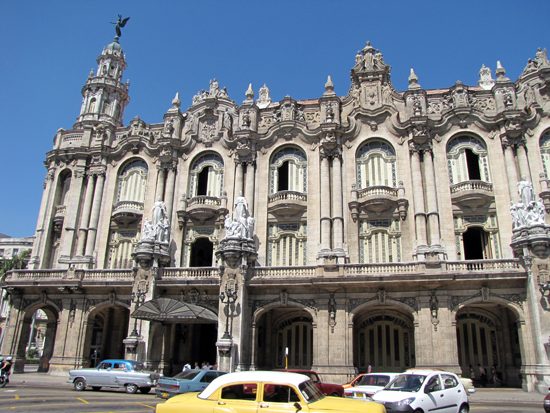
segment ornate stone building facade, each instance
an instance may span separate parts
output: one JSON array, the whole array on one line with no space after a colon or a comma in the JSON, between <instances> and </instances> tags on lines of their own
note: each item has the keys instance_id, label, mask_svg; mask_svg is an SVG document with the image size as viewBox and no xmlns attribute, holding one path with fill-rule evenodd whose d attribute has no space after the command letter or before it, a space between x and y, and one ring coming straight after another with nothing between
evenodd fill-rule
<instances>
[{"instance_id":1,"label":"ornate stone building facade","mask_svg":"<svg viewBox=\"0 0 550 413\"><path fill-rule=\"evenodd\" d=\"M550 189L547 177L550 160L550 66L545 51L539 50L515 83L508 79L499 63L493 80L490 68L482 67L478 87L457 83L448 89L424 90L411 69L408 91L395 91L390 79L391 68L369 43L351 60L351 86L346 96L336 96L330 77L320 98L297 102L289 96L273 103L265 84L256 98L251 86L239 106L215 80L190 100L191 106L183 113L178 94L160 123L148 124L137 117L122 125L130 87L121 80L127 62L117 39L103 50L85 85L80 113L72 130L60 129L46 158L47 173L29 270L10 272L3 281L12 303L1 351L15 356L15 371L22 371L32 315L41 308L49 318L44 346L53 375L107 357L134 357L167 374L180 370L185 362L217 362L225 371L283 368L287 351L289 367L317 369L328 380L346 380L357 366L362 372L371 364L375 371L402 371L413 366L440 367L470 376L469 365L496 366L506 384L545 392L550 383L549 351L550 319L548 295L550 238L544 208L550 208Z\"/></svg>"}]
</instances>

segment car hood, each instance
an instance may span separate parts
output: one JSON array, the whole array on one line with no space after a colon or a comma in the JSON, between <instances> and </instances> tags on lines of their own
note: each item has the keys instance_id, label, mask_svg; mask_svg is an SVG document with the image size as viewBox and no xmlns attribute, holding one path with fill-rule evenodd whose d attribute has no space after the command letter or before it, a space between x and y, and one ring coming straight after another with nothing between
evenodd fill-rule
<instances>
[{"instance_id":1,"label":"car hood","mask_svg":"<svg viewBox=\"0 0 550 413\"><path fill-rule=\"evenodd\" d=\"M343 411L355 413L363 413L367 412L372 413L385 413L385 407L378 403L362 401L363 400L343 399L339 397L326 397L318 401L312 403L308 405L310 410L317 411Z\"/></svg>"},{"instance_id":2,"label":"car hood","mask_svg":"<svg viewBox=\"0 0 550 413\"><path fill-rule=\"evenodd\" d=\"M383 390L378 392L372 396L372 400L376 402L376 401L387 402L395 402L403 400L409 398L414 397L416 398L420 396L419 392L396 391L392 390Z\"/></svg>"},{"instance_id":3,"label":"car hood","mask_svg":"<svg viewBox=\"0 0 550 413\"><path fill-rule=\"evenodd\" d=\"M381 390L385 386L362 385L364 386L358 386L346 389L345 390L346 393L359 392L373 392Z\"/></svg>"}]
</instances>

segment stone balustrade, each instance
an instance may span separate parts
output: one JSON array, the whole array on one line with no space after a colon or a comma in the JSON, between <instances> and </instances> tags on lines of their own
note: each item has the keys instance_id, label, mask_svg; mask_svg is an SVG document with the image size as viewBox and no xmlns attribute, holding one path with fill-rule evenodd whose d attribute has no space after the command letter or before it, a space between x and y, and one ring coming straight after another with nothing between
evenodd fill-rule
<instances>
[{"instance_id":1,"label":"stone balustrade","mask_svg":"<svg viewBox=\"0 0 550 413\"><path fill-rule=\"evenodd\" d=\"M386 186L370 186L357 191L358 195L358 199L373 196L389 196L397 198L398 196L398 189Z\"/></svg>"},{"instance_id":2,"label":"stone balustrade","mask_svg":"<svg viewBox=\"0 0 550 413\"><path fill-rule=\"evenodd\" d=\"M207 205L219 207L221 206L221 198L209 196L195 196L197 197L190 198L187 202L188 209L189 208L196 206Z\"/></svg>"},{"instance_id":3,"label":"stone balustrade","mask_svg":"<svg viewBox=\"0 0 550 413\"><path fill-rule=\"evenodd\" d=\"M108 269L106 270L82 270L84 274L82 280L83 282L104 281L129 281L133 282L135 275L133 271L128 269Z\"/></svg>"},{"instance_id":4,"label":"stone balustrade","mask_svg":"<svg viewBox=\"0 0 550 413\"><path fill-rule=\"evenodd\" d=\"M290 266L288 267L270 267L254 268L254 278L257 279L290 278L313 278L316 276L317 266Z\"/></svg>"},{"instance_id":5,"label":"stone balustrade","mask_svg":"<svg viewBox=\"0 0 550 413\"><path fill-rule=\"evenodd\" d=\"M113 213L115 214L120 212L131 211L138 212L142 212L144 208L144 206L143 202L131 201L127 200L125 201L121 201L116 203L114 207Z\"/></svg>"},{"instance_id":6,"label":"stone balustrade","mask_svg":"<svg viewBox=\"0 0 550 413\"><path fill-rule=\"evenodd\" d=\"M503 259L499 260L481 260L447 261L447 272L479 272L483 273L491 271L508 271L519 270L523 271L523 269L520 265L519 260L515 259Z\"/></svg>"},{"instance_id":7,"label":"stone balustrade","mask_svg":"<svg viewBox=\"0 0 550 413\"><path fill-rule=\"evenodd\" d=\"M34 281L57 280L61 280L67 272L67 270L14 270L6 274L4 281L6 283L18 281Z\"/></svg>"},{"instance_id":8,"label":"stone balustrade","mask_svg":"<svg viewBox=\"0 0 550 413\"><path fill-rule=\"evenodd\" d=\"M279 201L300 201L307 202L307 194L301 192L293 191L280 191L269 195L268 199L268 203Z\"/></svg>"},{"instance_id":9,"label":"stone balustrade","mask_svg":"<svg viewBox=\"0 0 550 413\"><path fill-rule=\"evenodd\" d=\"M470 181L466 181L451 185L450 187L451 191L451 194L453 194L464 191L480 191L493 192L493 184L488 182L474 180Z\"/></svg>"},{"instance_id":10,"label":"stone balustrade","mask_svg":"<svg viewBox=\"0 0 550 413\"><path fill-rule=\"evenodd\" d=\"M162 280L179 279L192 278L190 279L203 278L219 278L219 271L217 267L198 267L196 268L163 268L161 274Z\"/></svg>"},{"instance_id":11,"label":"stone balustrade","mask_svg":"<svg viewBox=\"0 0 550 413\"><path fill-rule=\"evenodd\" d=\"M343 266L345 276L368 275L391 274L395 275L408 274L414 274L420 272L418 266L419 262L414 262L410 263L396 263L374 264L348 264Z\"/></svg>"}]
</instances>

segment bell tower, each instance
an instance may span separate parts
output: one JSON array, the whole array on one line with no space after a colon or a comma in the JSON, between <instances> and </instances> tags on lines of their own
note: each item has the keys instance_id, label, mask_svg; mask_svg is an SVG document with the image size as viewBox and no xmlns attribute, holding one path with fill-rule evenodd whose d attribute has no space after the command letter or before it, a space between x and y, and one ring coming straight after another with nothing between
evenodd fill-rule
<instances>
[{"instance_id":1,"label":"bell tower","mask_svg":"<svg viewBox=\"0 0 550 413\"><path fill-rule=\"evenodd\" d=\"M108 123L116 127L123 125L124 110L130 99L128 94L129 84L129 80L122 84L122 78L123 72L127 66L124 53L118 41L119 37L115 36L114 41L104 48L97 60L98 67L95 76L93 68L82 90L83 99L80 114L74 127L76 130L86 124L95 124L98 122L103 122Z\"/></svg>"}]
</instances>

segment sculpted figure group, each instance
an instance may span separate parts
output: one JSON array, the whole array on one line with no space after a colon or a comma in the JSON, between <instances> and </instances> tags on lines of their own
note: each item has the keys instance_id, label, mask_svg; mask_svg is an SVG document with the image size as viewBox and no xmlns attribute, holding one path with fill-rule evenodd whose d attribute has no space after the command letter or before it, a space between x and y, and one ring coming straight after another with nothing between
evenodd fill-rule
<instances>
[{"instance_id":1,"label":"sculpted figure group","mask_svg":"<svg viewBox=\"0 0 550 413\"><path fill-rule=\"evenodd\" d=\"M152 222L145 218L142 231L141 240L144 241L154 241L166 243L170 241L170 236L171 226L169 221L165 204L159 196L151 209L152 217Z\"/></svg>"},{"instance_id":2,"label":"sculpted figure group","mask_svg":"<svg viewBox=\"0 0 550 413\"><path fill-rule=\"evenodd\" d=\"M545 208L542 198L535 199L535 193L531 182L527 180L525 176L522 176L522 181L518 182L518 191L520 199L518 203L511 202L510 209L513 221L513 229L527 226L545 224Z\"/></svg>"},{"instance_id":3,"label":"sculpted figure group","mask_svg":"<svg viewBox=\"0 0 550 413\"><path fill-rule=\"evenodd\" d=\"M250 214L247 202L241 191L234 204L233 219L228 215L225 220L226 238L235 238L244 239L246 238L251 239L253 236L255 219Z\"/></svg>"}]
</instances>

